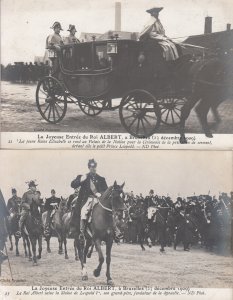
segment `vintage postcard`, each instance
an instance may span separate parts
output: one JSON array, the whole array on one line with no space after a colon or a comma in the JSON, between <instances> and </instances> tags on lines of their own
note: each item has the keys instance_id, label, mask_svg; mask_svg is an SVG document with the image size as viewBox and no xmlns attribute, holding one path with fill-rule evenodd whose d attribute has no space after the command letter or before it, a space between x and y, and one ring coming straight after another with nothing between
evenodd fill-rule
<instances>
[{"instance_id":1,"label":"vintage postcard","mask_svg":"<svg viewBox=\"0 0 233 300\"><path fill-rule=\"evenodd\" d=\"M233 274L232 263L232 178L232 153L228 151L81 151L2 151L0 152L1 166L0 180L1 184L1 224L5 223L5 232L1 230L1 266L0 289L3 299L17 299L28 299L32 297L61 296L79 297L90 296L127 296L131 298L140 296L158 299L162 297L173 296L178 299L219 299L216 295L230 300L232 295Z\"/></svg>"},{"instance_id":2,"label":"vintage postcard","mask_svg":"<svg viewBox=\"0 0 233 300\"><path fill-rule=\"evenodd\" d=\"M233 31L230 26L233 21L232 0L184 0L178 1L168 0L160 1L148 0L122 1L108 0L60 0L55 3L50 0L1 0L1 101L1 124L2 148L19 148L30 149L30 144L18 142L26 139L25 133L30 132L36 148L51 148L51 144L38 144L37 132L49 132L53 134L68 132L87 134L88 141L93 141L92 134L124 134L129 137L149 139L154 137L159 140L157 145L161 149L178 149L181 143L183 149L194 147L200 144L206 149L233 148L233 106L232 102L233 84ZM176 143L167 143L169 139ZM73 149L67 143L66 148ZM110 141L113 150L115 145Z\"/></svg>"}]
</instances>

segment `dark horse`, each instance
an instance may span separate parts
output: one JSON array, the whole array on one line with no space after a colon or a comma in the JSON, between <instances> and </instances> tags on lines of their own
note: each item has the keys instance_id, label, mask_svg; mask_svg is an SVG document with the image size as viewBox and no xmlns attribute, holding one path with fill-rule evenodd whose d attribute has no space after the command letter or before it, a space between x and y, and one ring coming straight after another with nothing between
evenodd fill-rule
<instances>
[{"instance_id":1,"label":"dark horse","mask_svg":"<svg viewBox=\"0 0 233 300\"><path fill-rule=\"evenodd\" d=\"M217 56L213 58L207 58L200 61L194 62L186 74L187 82L189 86L190 94L187 101L181 110L180 135L180 143L187 143L185 136L185 123L191 111L197 103L196 112L202 126L204 132L207 137L211 138L213 137L207 119L208 112L212 109L215 119L216 125L218 125L221 120L217 110L218 106L224 101L228 99L232 99L233 93L233 54L225 54L227 55Z\"/></svg>"},{"instance_id":2,"label":"dark horse","mask_svg":"<svg viewBox=\"0 0 233 300\"><path fill-rule=\"evenodd\" d=\"M110 285L114 285L110 274L111 252L113 242L114 232L114 227L115 217L116 213L124 209L124 195L123 190L124 184L118 185L115 181L113 186L110 187L104 192L99 201L93 208L92 213L92 219L89 227L90 231L90 234L86 233L85 242L80 236L80 222L77 222L77 229L75 238L81 264L82 270L82 280L87 280L88 278L86 267L86 259L88 252L89 248L94 244L99 256L99 263L97 267L94 271L94 276L97 277L100 275L104 259L101 247L101 243L103 240L106 244L106 256L107 272L106 270L107 284Z\"/></svg>"},{"instance_id":3,"label":"dark horse","mask_svg":"<svg viewBox=\"0 0 233 300\"><path fill-rule=\"evenodd\" d=\"M15 239L16 255L17 256L19 256L19 252L18 245L20 237L16 234L19 230L19 220L20 216L18 211L11 209L10 211L10 215L6 220L7 232L8 230L10 245L11 245L9 250L12 251L13 249L12 237L13 235ZM29 260L31 260L32 256L30 247L30 243L29 239L27 235L23 234L22 239L23 239L23 243L25 255L25 257L29 257ZM28 247L28 252L27 250Z\"/></svg>"},{"instance_id":4,"label":"dark horse","mask_svg":"<svg viewBox=\"0 0 233 300\"><path fill-rule=\"evenodd\" d=\"M39 211L38 206L35 201L32 201L31 205L30 206L30 211L26 218L25 222L25 226L26 230L25 229L25 234L28 234L31 243L33 256L33 264L37 266L37 259L41 259L42 245L42 234L43 230L41 218L41 215ZM37 242L38 240L38 255L36 255L36 250Z\"/></svg>"}]
</instances>

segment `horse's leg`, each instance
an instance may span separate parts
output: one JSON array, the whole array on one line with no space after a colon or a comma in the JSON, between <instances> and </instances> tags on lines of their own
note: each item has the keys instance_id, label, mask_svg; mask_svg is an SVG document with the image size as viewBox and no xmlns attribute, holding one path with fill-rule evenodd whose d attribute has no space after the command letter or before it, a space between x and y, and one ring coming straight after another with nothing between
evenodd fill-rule
<instances>
[{"instance_id":1,"label":"horse's leg","mask_svg":"<svg viewBox=\"0 0 233 300\"><path fill-rule=\"evenodd\" d=\"M75 260L79 260L77 249L76 241L74 238L74 246L75 256Z\"/></svg>"},{"instance_id":2,"label":"horse's leg","mask_svg":"<svg viewBox=\"0 0 233 300\"><path fill-rule=\"evenodd\" d=\"M64 247L65 255L65 259L68 259L69 258L67 252L67 242L66 233L63 234Z\"/></svg>"},{"instance_id":3,"label":"horse's leg","mask_svg":"<svg viewBox=\"0 0 233 300\"><path fill-rule=\"evenodd\" d=\"M215 128L213 129L217 129L218 126L221 122L221 118L218 112L218 107L220 103L221 102L215 101L214 100L211 104L211 108L214 118L215 123L213 127Z\"/></svg>"},{"instance_id":4,"label":"horse's leg","mask_svg":"<svg viewBox=\"0 0 233 300\"><path fill-rule=\"evenodd\" d=\"M213 136L208 125L207 116L211 106L210 98L209 100L206 96L206 98L202 98L198 105L197 106L195 110L202 127L203 130L206 136L207 137L212 138Z\"/></svg>"},{"instance_id":5,"label":"horse's leg","mask_svg":"<svg viewBox=\"0 0 233 300\"><path fill-rule=\"evenodd\" d=\"M186 144L187 142L185 135L185 123L189 116L192 109L195 105L198 102L199 98L192 95L184 105L181 109L180 127L180 143L182 144Z\"/></svg>"},{"instance_id":6,"label":"horse's leg","mask_svg":"<svg viewBox=\"0 0 233 300\"><path fill-rule=\"evenodd\" d=\"M33 260L32 259L31 246L31 244L28 236L25 237L28 249L28 253L29 261Z\"/></svg>"},{"instance_id":7,"label":"horse's leg","mask_svg":"<svg viewBox=\"0 0 233 300\"><path fill-rule=\"evenodd\" d=\"M13 249L12 236L10 233L9 236L10 246L9 250L12 251Z\"/></svg>"},{"instance_id":8,"label":"horse's leg","mask_svg":"<svg viewBox=\"0 0 233 300\"><path fill-rule=\"evenodd\" d=\"M95 246L93 242L92 243L92 244L90 248L90 249L87 254L87 258L91 258L91 256L93 252L94 246Z\"/></svg>"},{"instance_id":9,"label":"horse's leg","mask_svg":"<svg viewBox=\"0 0 233 300\"><path fill-rule=\"evenodd\" d=\"M99 265L97 267L94 271L94 273L93 271L95 277L98 277L100 274L101 270L104 260L104 259L101 247L101 241L102 240L99 239L95 240L95 246L99 256Z\"/></svg>"},{"instance_id":10,"label":"horse's leg","mask_svg":"<svg viewBox=\"0 0 233 300\"><path fill-rule=\"evenodd\" d=\"M107 284L113 286L114 284L110 274L110 270L111 256L111 251L113 242L112 237L110 240L106 242L106 263L107 267L106 274L107 280Z\"/></svg>"},{"instance_id":11,"label":"horse's leg","mask_svg":"<svg viewBox=\"0 0 233 300\"><path fill-rule=\"evenodd\" d=\"M46 238L47 248L47 252L50 253L51 253L50 244L50 239L51 237L50 236Z\"/></svg>"},{"instance_id":12,"label":"horse's leg","mask_svg":"<svg viewBox=\"0 0 233 300\"><path fill-rule=\"evenodd\" d=\"M16 256L19 256L19 249L18 248L19 238L15 236L15 242L16 252Z\"/></svg>"},{"instance_id":13,"label":"horse's leg","mask_svg":"<svg viewBox=\"0 0 233 300\"><path fill-rule=\"evenodd\" d=\"M139 237L138 235L140 245L143 252L144 250L145 252L145 248L143 244L144 240L144 231L145 233L144 229L143 224L140 224L139 227L139 231L138 229Z\"/></svg>"},{"instance_id":14,"label":"horse's leg","mask_svg":"<svg viewBox=\"0 0 233 300\"><path fill-rule=\"evenodd\" d=\"M79 259L81 264L82 271L81 272L82 279L83 281L88 280L88 277L86 267L84 263L84 251L85 241L83 239L80 241L79 237L75 237L75 243L78 250Z\"/></svg>"},{"instance_id":15,"label":"horse's leg","mask_svg":"<svg viewBox=\"0 0 233 300\"><path fill-rule=\"evenodd\" d=\"M33 259L33 265L37 265L36 249L36 239L34 238L30 238L32 247Z\"/></svg>"},{"instance_id":16,"label":"horse's leg","mask_svg":"<svg viewBox=\"0 0 233 300\"><path fill-rule=\"evenodd\" d=\"M27 247L25 238L23 235L22 240L23 238L23 244L25 255L25 257L28 257Z\"/></svg>"},{"instance_id":17,"label":"horse's leg","mask_svg":"<svg viewBox=\"0 0 233 300\"><path fill-rule=\"evenodd\" d=\"M38 239L38 254L37 259L41 259L42 247L42 235L40 235Z\"/></svg>"},{"instance_id":18,"label":"horse's leg","mask_svg":"<svg viewBox=\"0 0 233 300\"><path fill-rule=\"evenodd\" d=\"M61 254L59 255L63 254L63 250L62 245L63 242L62 237L60 233L58 233L58 239L59 247L58 254Z\"/></svg>"}]
</instances>

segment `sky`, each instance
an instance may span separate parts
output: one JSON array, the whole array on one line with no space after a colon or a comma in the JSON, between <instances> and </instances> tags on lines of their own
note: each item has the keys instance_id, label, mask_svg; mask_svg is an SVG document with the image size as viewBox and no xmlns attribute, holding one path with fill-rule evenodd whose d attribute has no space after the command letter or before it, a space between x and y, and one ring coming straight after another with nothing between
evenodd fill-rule
<instances>
[{"instance_id":1,"label":"sky","mask_svg":"<svg viewBox=\"0 0 233 300\"><path fill-rule=\"evenodd\" d=\"M52 33L50 28L55 21L60 21L64 30L62 35L68 35L67 29L69 24L75 24L78 31L77 36L82 32L90 32L103 33L114 28L114 6L115 0L61 0L57 1L51 0L1 0L1 62L5 65L10 62L19 61L34 61L34 56L43 56L45 49L45 41L47 36ZM160 18L165 28L167 36L174 38L203 33L204 27L204 18L208 15L213 17L213 31L218 31L225 30L227 23L233 23L233 7L232 0L142 0L121 0L122 6L122 31L140 32L150 16L144 11L150 8L156 6L165 8L160 14Z\"/></svg>"},{"instance_id":2,"label":"sky","mask_svg":"<svg viewBox=\"0 0 233 300\"><path fill-rule=\"evenodd\" d=\"M126 151L116 150L118 151L81 151L65 150L61 151L57 150L20 150L16 151L12 150L0 150L0 157L1 164L0 173L0 188L6 200L11 196L11 188L16 188L20 197L27 190L27 186L26 182L30 180L36 180L43 197L48 197L52 188L56 190L58 196L68 197L74 191L70 186L71 181L78 175L82 175L88 172L87 164L89 159L93 158L98 162L97 171L100 175L105 177L108 185L112 185L116 179L119 184L125 183L124 191L128 192L132 191L136 194L142 193L144 196L148 195L150 189L154 189L155 193L159 195L169 195L174 200L179 195L183 197L202 194L206 194L210 191L211 195L217 195L221 192L229 192L233 190L232 181L232 155L231 151L169 151L165 150L159 151L151 151L147 150L141 151L134 150Z\"/></svg>"}]
</instances>

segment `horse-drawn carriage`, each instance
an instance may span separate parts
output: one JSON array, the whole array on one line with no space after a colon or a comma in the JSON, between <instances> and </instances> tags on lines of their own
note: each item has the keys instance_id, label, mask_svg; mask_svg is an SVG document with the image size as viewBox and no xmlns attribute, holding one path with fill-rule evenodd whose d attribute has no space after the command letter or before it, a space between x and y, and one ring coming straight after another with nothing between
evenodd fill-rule
<instances>
[{"instance_id":1,"label":"horse-drawn carriage","mask_svg":"<svg viewBox=\"0 0 233 300\"><path fill-rule=\"evenodd\" d=\"M125 129L134 136L139 137L148 137L155 133L161 122L171 125L178 124L180 120L181 107L185 104L185 96L182 92L172 89L170 84L172 80L167 80L171 73L161 81L161 77L154 78L164 72L161 61L162 57L161 50L147 43L133 40L120 40L116 38L111 40L86 42L78 44L62 46L59 52L52 51L52 56L57 54L56 61L57 59L56 68L51 75L42 78L38 84L36 92L36 104L41 115L48 123L58 123L63 119L66 113L68 103L73 103L78 104L81 110L86 114L90 116L95 116L99 114L104 110L112 110L119 109L120 120ZM154 66L158 71L156 76L154 70Z\"/></svg>"}]
</instances>

